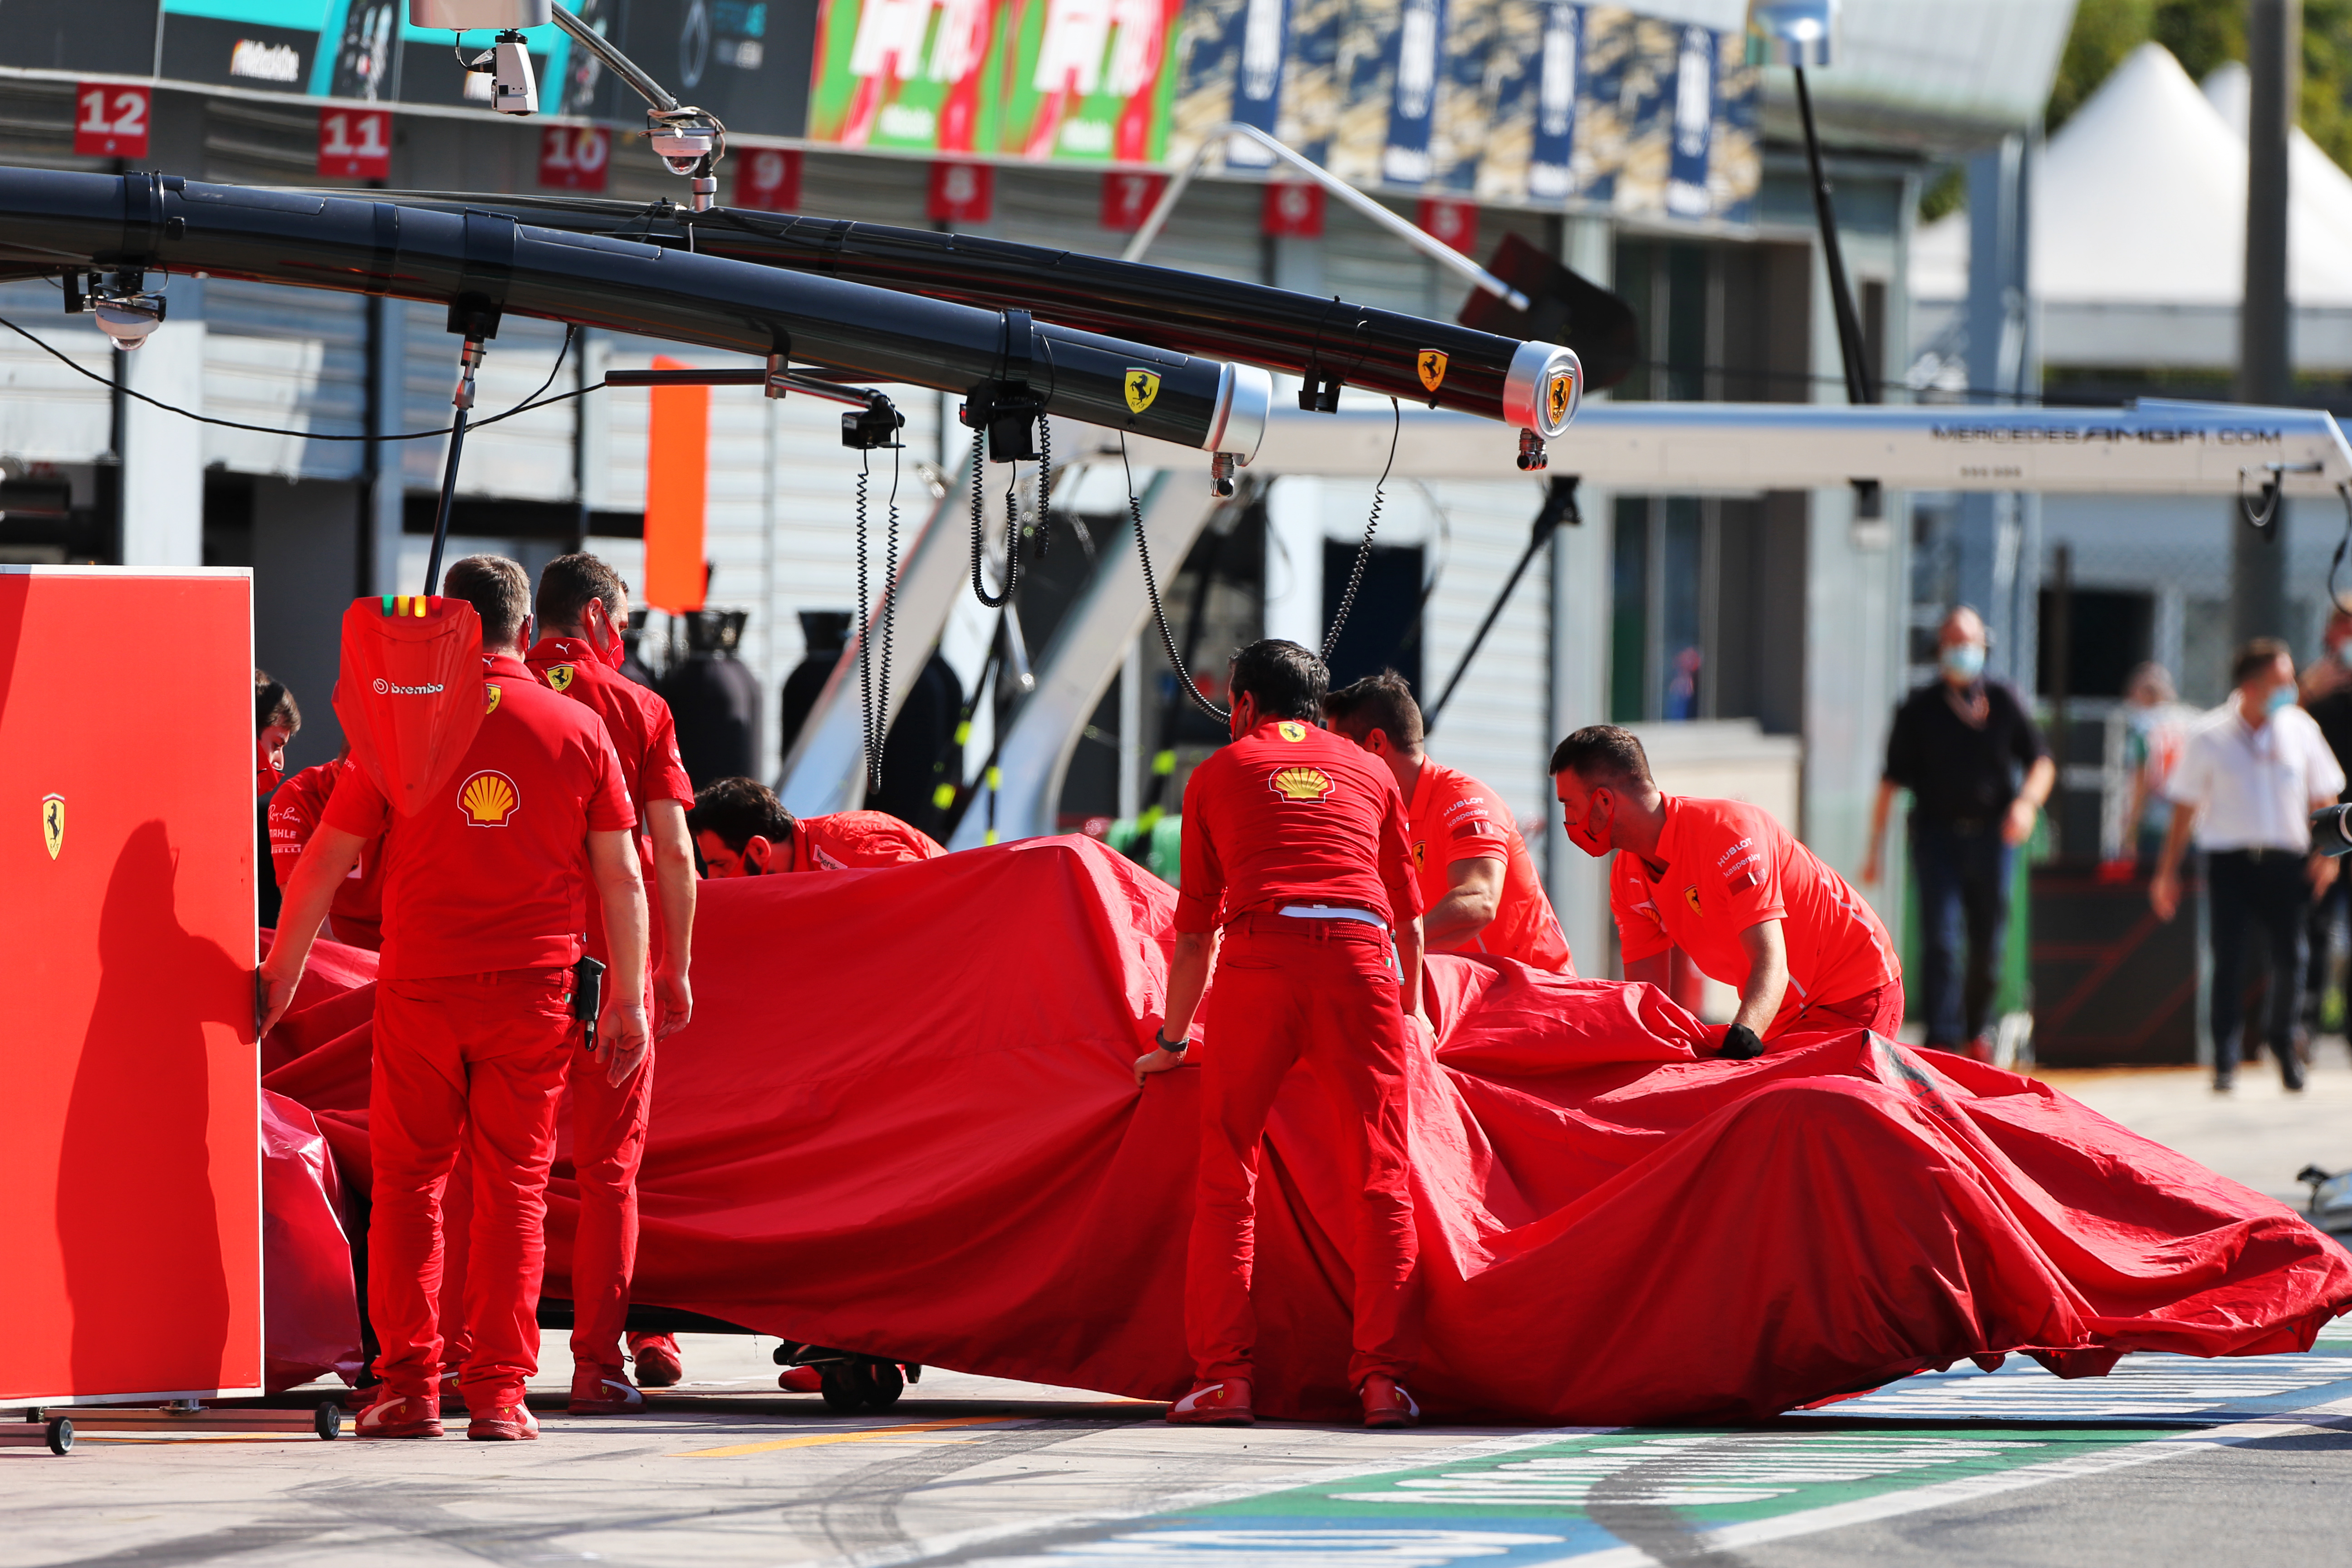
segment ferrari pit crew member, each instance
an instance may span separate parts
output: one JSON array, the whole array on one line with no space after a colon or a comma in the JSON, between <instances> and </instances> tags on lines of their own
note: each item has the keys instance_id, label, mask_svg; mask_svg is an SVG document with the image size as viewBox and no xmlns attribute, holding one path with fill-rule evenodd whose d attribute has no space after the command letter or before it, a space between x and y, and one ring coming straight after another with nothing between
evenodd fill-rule
<instances>
[{"instance_id":1,"label":"ferrari pit crew member","mask_svg":"<svg viewBox=\"0 0 2352 1568\"><path fill-rule=\"evenodd\" d=\"M656 1043L684 1028L690 1016L689 962L697 875L686 815L695 795L680 759L671 711L660 695L619 675L629 614L626 585L612 567L590 553L560 556L541 571L535 605L541 637L526 657L530 668L546 685L597 713L615 748L636 817L635 841L641 873L654 895L649 900ZM644 1150L655 1062L652 1058L617 1089L583 1052L571 1058L572 1160L581 1193L572 1268L573 1379L569 1407L572 1414L612 1414L644 1408L644 1397L629 1380L621 1360L638 1232L636 1179ZM639 1384L668 1387L683 1375L674 1335L629 1335ZM587 934L588 956L612 963L604 925L592 906Z\"/></svg>"},{"instance_id":2,"label":"ferrari pit crew member","mask_svg":"<svg viewBox=\"0 0 2352 1568\"><path fill-rule=\"evenodd\" d=\"M1627 979L1666 987L1670 949L1680 947L1702 973L1739 989L1739 1007L1723 1040L1722 1056L1742 1059L1760 1054L1762 1043L1790 1029L1864 1026L1892 1037L1902 1024L1904 1000L1899 966L1887 934L1871 907L1762 809L1741 802L1667 796L1656 788L1638 738L1621 727L1602 725L1580 730L1559 743L1549 763L1568 835L1588 854L1599 858L1617 850L1609 891Z\"/></svg>"},{"instance_id":3,"label":"ferrari pit crew member","mask_svg":"<svg viewBox=\"0 0 2352 1568\"><path fill-rule=\"evenodd\" d=\"M1249 1425L1255 1328L1251 1295L1255 1194L1265 1125L1279 1088L1294 1067L1304 1068L1330 1100L1346 1147L1322 1152L1363 1194L1349 1246L1355 1286L1349 1383L1360 1393L1367 1426L1412 1426L1420 1411L1400 1381L1416 1361L1418 1332L1413 1289L1418 1241L1407 1167L1406 1016L1418 1014L1422 967L1420 902L1396 780L1369 754L1317 724L1328 675L1321 659L1293 642L1265 639L1237 652L1230 669L1232 744L1214 752L1193 772L1184 793L1181 882L1165 1016L1134 1070L1139 1083L1183 1061L1189 1027L1213 969L1202 1047L1201 1184L1188 1247L1185 1323L1198 1383L1167 1415L1176 1424Z\"/></svg>"},{"instance_id":4,"label":"ferrari pit crew member","mask_svg":"<svg viewBox=\"0 0 2352 1568\"><path fill-rule=\"evenodd\" d=\"M257 667L254 673L256 705L257 797L268 797L284 777L286 746L299 729L301 721L298 706L289 689Z\"/></svg>"},{"instance_id":5,"label":"ferrari pit crew member","mask_svg":"<svg viewBox=\"0 0 2352 1568\"><path fill-rule=\"evenodd\" d=\"M287 779L269 800L268 818L271 866L278 888L285 891L348 763L348 746L334 763L314 765ZM378 837L362 846L355 865L334 890L326 932L335 942L376 952L383 942L382 839Z\"/></svg>"},{"instance_id":6,"label":"ferrari pit crew member","mask_svg":"<svg viewBox=\"0 0 2352 1568\"><path fill-rule=\"evenodd\" d=\"M646 917L631 808L618 758L595 714L539 685L520 658L530 628L530 582L516 563L474 555L449 567L444 591L479 613L485 653L481 726L448 781L390 835L384 874L385 943L379 970L369 1111L373 1167L368 1312L380 1341L378 1397L356 1420L359 1437L438 1436L442 1321L463 1321L472 1346L460 1380L475 1440L530 1439L538 1432L522 1394L536 1367L546 1187L568 1059L583 1044L572 997L592 883L614 955L595 1048L615 1089L639 1068L651 1045L645 1009ZM388 826L393 809L363 767L341 781L289 889L278 939L260 972L263 1029L285 1012L330 900L365 842ZM443 1305L442 1194L462 1143L471 1165L473 1197L464 1302Z\"/></svg>"},{"instance_id":7,"label":"ferrari pit crew member","mask_svg":"<svg viewBox=\"0 0 2352 1568\"><path fill-rule=\"evenodd\" d=\"M863 809L796 819L785 811L773 791L751 779L737 777L715 781L698 794L688 821L709 877L719 878L877 867L935 858L948 851L925 833L886 813Z\"/></svg>"},{"instance_id":8,"label":"ferrari pit crew member","mask_svg":"<svg viewBox=\"0 0 2352 1568\"><path fill-rule=\"evenodd\" d=\"M1425 753L1423 720L1407 681L1391 668L1325 696L1322 710L1330 728L1377 757L1394 776L1406 806L1409 842L1420 885L1426 952L1486 954L1515 959L1535 968L1574 976L1569 946L1514 817L1494 791L1466 773L1431 762Z\"/></svg>"}]
</instances>

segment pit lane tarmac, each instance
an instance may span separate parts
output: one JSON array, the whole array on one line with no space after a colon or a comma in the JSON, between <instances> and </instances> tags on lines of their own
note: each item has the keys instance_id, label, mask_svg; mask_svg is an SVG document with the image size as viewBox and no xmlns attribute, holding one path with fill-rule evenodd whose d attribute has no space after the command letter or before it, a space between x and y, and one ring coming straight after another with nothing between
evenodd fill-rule
<instances>
[{"instance_id":1,"label":"pit lane tarmac","mask_svg":"<svg viewBox=\"0 0 2352 1568\"><path fill-rule=\"evenodd\" d=\"M214 1437L86 1437L68 1458L29 1448L0 1449L0 1562L11 1564L599 1563L655 1568L811 1563L843 1568L964 1564L992 1568L1406 1568L1565 1563L1597 1568L1696 1562L1730 1564L2330 1563L2352 1557L2352 1320L2306 1354L2227 1361L2130 1356L2107 1378L2064 1383L2027 1363L1920 1377L1826 1410L1754 1427L1605 1429L1440 1428L1394 1434L1284 1423L1243 1429L1171 1429L1155 1405L932 1371L887 1415L839 1418L815 1397L776 1391L764 1340L688 1336L688 1383L638 1417L568 1418L559 1378L534 1386L545 1434L537 1445L474 1445L460 1438L400 1443ZM548 1363L566 1369L560 1335L550 1337Z\"/></svg>"}]
</instances>

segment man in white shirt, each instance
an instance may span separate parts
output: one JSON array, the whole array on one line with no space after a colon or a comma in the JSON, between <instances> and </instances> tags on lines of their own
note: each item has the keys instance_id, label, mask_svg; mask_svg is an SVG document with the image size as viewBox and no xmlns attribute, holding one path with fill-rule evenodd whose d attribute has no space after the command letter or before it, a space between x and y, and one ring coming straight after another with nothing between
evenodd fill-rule
<instances>
[{"instance_id":1,"label":"man in white shirt","mask_svg":"<svg viewBox=\"0 0 2352 1568\"><path fill-rule=\"evenodd\" d=\"M2267 1035L2290 1092L2304 1089L2304 1070L2295 1042L2306 956L2305 910L2336 879L2336 862L2311 852L2308 814L2335 803L2347 779L2314 719L2296 704L2294 670L2287 646L2275 638L2256 638L2239 651L2233 665L2234 694L2193 730L2164 789L2176 805L2149 894L2158 918L2172 920L2179 902L2179 868L2192 826L2206 858L2212 971L2210 1013L2216 1091L2231 1089L2239 1058L2249 928L2259 928L2272 959Z\"/></svg>"}]
</instances>

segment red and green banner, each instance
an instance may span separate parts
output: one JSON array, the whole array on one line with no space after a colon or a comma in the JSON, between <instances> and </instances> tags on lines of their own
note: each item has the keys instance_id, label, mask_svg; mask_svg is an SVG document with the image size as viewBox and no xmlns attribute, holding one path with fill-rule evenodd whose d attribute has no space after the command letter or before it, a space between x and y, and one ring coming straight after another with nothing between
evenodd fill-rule
<instances>
[{"instance_id":1,"label":"red and green banner","mask_svg":"<svg viewBox=\"0 0 2352 1568\"><path fill-rule=\"evenodd\" d=\"M1182 0L822 0L806 134L813 140L853 146L1104 163L1151 163L1165 157Z\"/></svg>"}]
</instances>

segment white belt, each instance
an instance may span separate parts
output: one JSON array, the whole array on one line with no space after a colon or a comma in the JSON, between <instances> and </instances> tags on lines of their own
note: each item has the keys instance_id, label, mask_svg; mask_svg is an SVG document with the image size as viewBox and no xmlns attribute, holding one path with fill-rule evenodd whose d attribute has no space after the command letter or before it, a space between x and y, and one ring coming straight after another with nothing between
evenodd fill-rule
<instances>
[{"instance_id":1,"label":"white belt","mask_svg":"<svg viewBox=\"0 0 2352 1568\"><path fill-rule=\"evenodd\" d=\"M1368 910L1351 907L1316 904L1312 905L1292 905L1280 908L1278 913L1286 917L1313 920L1345 920L1366 923L1385 931L1389 929L1386 922Z\"/></svg>"}]
</instances>

